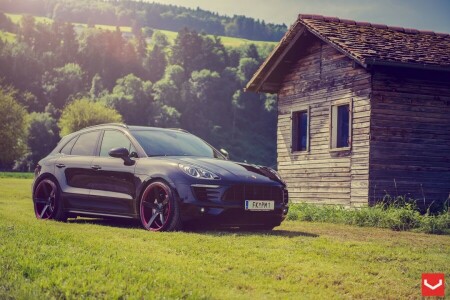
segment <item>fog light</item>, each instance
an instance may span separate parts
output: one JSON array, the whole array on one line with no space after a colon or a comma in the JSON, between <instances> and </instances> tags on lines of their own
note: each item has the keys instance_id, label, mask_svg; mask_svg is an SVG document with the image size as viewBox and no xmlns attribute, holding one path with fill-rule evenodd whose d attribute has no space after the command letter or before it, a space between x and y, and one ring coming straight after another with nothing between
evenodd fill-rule
<instances>
[{"instance_id":1,"label":"fog light","mask_svg":"<svg viewBox=\"0 0 450 300\"><path fill-rule=\"evenodd\" d=\"M201 213L204 213L205 212L205 208L203 206L200 210Z\"/></svg>"}]
</instances>

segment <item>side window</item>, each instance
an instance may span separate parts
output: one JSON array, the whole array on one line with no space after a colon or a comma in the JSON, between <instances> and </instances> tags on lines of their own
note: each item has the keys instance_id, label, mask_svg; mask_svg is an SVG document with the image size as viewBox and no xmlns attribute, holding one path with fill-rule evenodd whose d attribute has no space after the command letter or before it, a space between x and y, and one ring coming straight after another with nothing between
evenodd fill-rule
<instances>
[{"instance_id":1,"label":"side window","mask_svg":"<svg viewBox=\"0 0 450 300\"><path fill-rule=\"evenodd\" d=\"M110 155L108 153L112 148L123 147L127 149L128 149L130 153L132 152L136 152L129 139L122 133L118 131L114 130L107 130L109 131L105 131L103 136L102 143L100 151L100 156L106 157Z\"/></svg>"},{"instance_id":2,"label":"side window","mask_svg":"<svg viewBox=\"0 0 450 300\"><path fill-rule=\"evenodd\" d=\"M292 130L291 134L292 148L292 152L303 151L309 151L309 111L307 108L306 110L298 111L292 113Z\"/></svg>"},{"instance_id":3,"label":"side window","mask_svg":"<svg viewBox=\"0 0 450 300\"><path fill-rule=\"evenodd\" d=\"M71 154L72 155L89 156L93 156L97 143L98 138L100 131L94 131L82 134L81 134L72 149Z\"/></svg>"},{"instance_id":4,"label":"side window","mask_svg":"<svg viewBox=\"0 0 450 300\"><path fill-rule=\"evenodd\" d=\"M60 151L60 153L68 155L71 153L72 148L75 143L77 139L77 137L75 137L71 139Z\"/></svg>"},{"instance_id":5,"label":"side window","mask_svg":"<svg viewBox=\"0 0 450 300\"><path fill-rule=\"evenodd\" d=\"M331 108L331 143L330 145L332 149L342 148L346 148L350 147L351 130L350 117L350 105L348 104L334 105Z\"/></svg>"}]
</instances>

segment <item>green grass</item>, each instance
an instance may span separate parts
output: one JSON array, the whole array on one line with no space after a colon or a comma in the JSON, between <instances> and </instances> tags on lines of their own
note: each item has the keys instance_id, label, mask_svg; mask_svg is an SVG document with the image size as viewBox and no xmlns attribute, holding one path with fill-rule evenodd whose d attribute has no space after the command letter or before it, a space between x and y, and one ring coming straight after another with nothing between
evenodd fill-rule
<instances>
[{"instance_id":1,"label":"green grass","mask_svg":"<svg viewBox=\"0 0 450 300\"><path fill-rule=\"evenodd\" d=\"M0 31L0 39L4 41L4 42L11 43L15 42L16 38L16 34L8 32L2 31Z\"/></svg>"},{"instance_id":2,"label":"green grass","mask_svg":"<svg viewBox=\"0 0 450 300\"><path fill-rule=\"evenodd\" d=\"M372 207L365 207L354 209L347 209L341 206L331 205L319 205L302 203L291 205L290 211L288 219L293 220L320 222L324 222L354 225L366 227L373 227L388 228L399 231L411 230L428 233L443 234L450 234L450 213L446 210L449 208L443 207L439 213L433 215L428 213L422 214L417 210L413 203L407 203L402 201L389 204L378 204Z\"/></svg>"},{"instance_id":3,"label":"green grass","mask_svg":"<svg viewBox=\"0 0 450 300\"><path fill-rule=\"evenodd\" d=\"M450 237L407 232L396 232L384 229L366 228L335 224L288 221L272 232L252 232L220 231L161 233L146 232L133 222L121 223L96 220L73 220L66 223L35 220L30 195L31 179L3 178L0 182L0 299L99 298L114 299L118 298L147 299L177 298L196 299L360 299L405 299L420 298L421 273L426 272L441 272L449 274Z\"/></svg>"},{"instance_id":4,"label":"green grass","mask_svg":"<svg viewBox=\"0 0 450 300\"><path fill-rule=\"evenodd\" d=\"M18 24L19 24L23 16L24 15L18 14L14 14L6 13L5 15L10 18L13 23ZM45 23L51 23L54 21L51 19L46 17L34 16L36 22Z\"/></svg>"},{"instance_id":5,"label":"green grass","mask_svg":"<svg viewBox=\"0 0 450 300\"><path fill-rule=\"evenodd\" d=\"M252 43L257 46L272 45L276 45L278 42L256 41L240 38L231 37L223 36L219 36L221 40L225 47L239 47L248 44ZM174 41L178 33L174 31L162 30L156 29L154 30L159 31L167 36L169 42L173 44ZM18 14L8 14L7 15L13 22L17 24L21 22L22 15ZM95 27L100 29L114 31L116 30L116 26L110 25L106 25L96 24ZM39 22L51 23L52 19L44 17L35 17L36 21ZM132 32L131 27L125 26L120 26L120 30L123 32ZM74 25L80 25L87 26L86 24L78 23L74 23ZM212 35L208 35L208 36L212 37Z\"/></svg>"},{"instance_id":6,"label":"green grass","mask_svg":"<svg viewBox=\"0 0 450 300\"><path fill-rule=\"evenodd\" d=\"M32 172L0 172L0 178L16 178L27 179L31 179L34 177L34 173Z\"/></svg>"}]
</instances>

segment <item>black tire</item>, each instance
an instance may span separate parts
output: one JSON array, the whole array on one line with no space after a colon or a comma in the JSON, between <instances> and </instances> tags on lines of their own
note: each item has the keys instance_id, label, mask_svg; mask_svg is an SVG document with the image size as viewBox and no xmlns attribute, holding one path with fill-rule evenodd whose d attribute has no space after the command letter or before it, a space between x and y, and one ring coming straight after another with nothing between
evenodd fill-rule
<instances>
[{"instance_id":1,"label":"black tire","mask_svg":"<svg viewBox=\"0 0 450 300\"><path fill-rule=\"evenodd\" d=\"M144 229L151 231L175 231L180 230L182 226L180 210L180 206L171 187L165 182L160 179L149 184L145 189L141 197L139 204L140 220Z\"/></svg>"},{"instance_id":2,"label":"black tire","mask_svg":"<svg viewBox=\"0 0 450 300\"><path fill-rule=\"evenodd\" d=\"M41 219L51 219L63 222L67 221L68 215L64 211L63 202L62 204L60 189L58 183L53 180L49 178L45 178L38 183L33 193L33 201L36 218Z\"/></svg>"}]
</instances>

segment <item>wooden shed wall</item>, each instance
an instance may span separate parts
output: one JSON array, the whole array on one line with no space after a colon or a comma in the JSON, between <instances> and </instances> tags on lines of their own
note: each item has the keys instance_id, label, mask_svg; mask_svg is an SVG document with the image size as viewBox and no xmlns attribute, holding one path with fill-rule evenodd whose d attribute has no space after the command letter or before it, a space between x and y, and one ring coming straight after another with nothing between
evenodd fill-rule
<instances>
[{"instance_id":1,"label":"wooden shed wall","mask_svg":"<svg viewBox=\"0 0 450 300\"><path fill-rule=\"evenodd\" d=\"M450 74L431 72L397 71L393 73L385 69L374 72L373 79L372 113L371 124L370 173L370 186L369 190L371 202L381 199L387 193L393 196L404 195L420 200L419 204L427 206L433 201L443 201L449 196L450 190Z\"/></svg>"},{"instance_id":2,"label":"wooden shed wall","mask_svg":"<svg viewBox=\"0 0 450 300\"><path fill-rule=\"evenodd\" d=\"M371 74L361 67L355 65L353 61L327 44L316 38L307 49L307 53L297 60L283 80L278 96L278 122L277 137L278 169L287 183L292 201L331 204L342 204L348 206L357 206L368 203L368 179L369 145ZM352 100L352 144L351 151L343 152L333 152L329 150L330 124L330 105ZM305 109L310 108L310 147L309 152L301 152L291 153L291 112Z\"/></svg>"}]
</instances>

